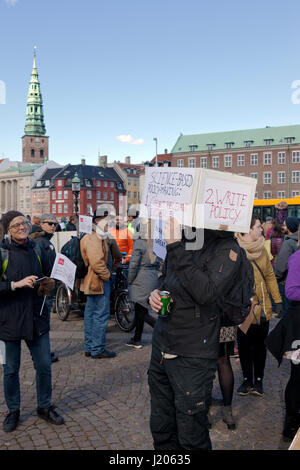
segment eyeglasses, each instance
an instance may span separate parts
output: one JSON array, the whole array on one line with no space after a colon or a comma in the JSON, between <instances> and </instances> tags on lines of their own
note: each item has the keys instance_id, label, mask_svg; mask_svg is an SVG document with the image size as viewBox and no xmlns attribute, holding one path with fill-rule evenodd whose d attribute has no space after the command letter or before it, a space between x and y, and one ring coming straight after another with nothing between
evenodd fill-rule
<instances>
[{"instance_id":1,"label":"eyeglasses","mask_svg":"<svg viewBox=\"0 0 300 470\"><path fill-rule=\"evenodd\" d=\"M20 223L16 223L16 224L10 226L9 229L11 229L18 230L21 226L25 227L29 225L28 222L24 222L26 221Z\"/></svg>"},{"instance_id":2,"label":"eyeglasses","mask_svg":"<svg viewBox=\"0 0 300 470\"><path fill-rule=\"evenodd\" d=\"M46 221L43 223L46 223L50 226L54 226L52 225L56 226L59 225L55 222L50 222Z\"/></svg>"}]
</instances>

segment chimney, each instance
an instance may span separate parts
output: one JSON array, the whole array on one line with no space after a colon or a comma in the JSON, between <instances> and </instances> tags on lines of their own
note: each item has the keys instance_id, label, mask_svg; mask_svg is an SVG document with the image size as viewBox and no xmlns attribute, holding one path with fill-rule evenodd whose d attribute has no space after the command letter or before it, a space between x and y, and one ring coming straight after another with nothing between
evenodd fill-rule
<instances>
[{"instance_id":1,"label":"chimney","mask_svg":"<svg viewBox=\"0 0 300 470\"><path fill-rule=\"evenodd\" d=\"M132 157L128 156L126 157L125 158L125 162L126 164L130 164L130 158Z\"/></svg>"},{"instance_id":2,"label":"chimney","mask_svg":"<svg viewBox=\"0 0 300 470\"><path fill-rule=\"evenodd\" d=\"M85 159L81 159L81 165L84 166L85 164Z\"/></svg>"},{"instance_id":3,"label":"chimney","mask_svg":"<svg viewBox=\"0 0 300 470\"><path fill-rule=\"evenodd\" d=\"M98 166L105 167L107 167L107 156L105 155L103 156L99 156L98 159Z\"/></svg>"},{"instance_id":4,"label":"chimney","mask_svg":"<svg viewBox=\"0 0 300 470\"><path fill-rule=\"evenodd\" d=\"M164 153L167 154L168 152L168 150L166 149L164 149Z\"/></svg>"}]
</instances>

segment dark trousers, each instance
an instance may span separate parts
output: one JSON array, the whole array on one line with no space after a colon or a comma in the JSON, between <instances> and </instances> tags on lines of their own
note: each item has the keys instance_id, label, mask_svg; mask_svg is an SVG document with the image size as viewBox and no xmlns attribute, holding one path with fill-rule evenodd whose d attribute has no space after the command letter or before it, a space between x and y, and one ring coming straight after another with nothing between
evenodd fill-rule
<instances>
[{"instance_id":1,"label":"dark trousers","mask_svg":"<svg viewBox=\"0 0 300 470\"><path fill-rule=\"evenodd\" d=\"M36 386L38 407L42 408L46 408L50 407L51 403L52 386L51 383L51 365L50 348L49 333L46 333L32 341L26 341L27 347L29 348L36 372ZM3 366L4 370L4 393L7 406L10 412L20 409L20 390L19 373L21 353L21 340L17 341L5 341L6 351L6 364Z\"/></svg>"},{"instance_id":2,"label":"dark trousers","mask_svg":"<svg viewBox=\"0 0 300 470\"><path fill-rule=\"evenodd\" d=\"M286 314L290 306L291 301L288 299L287 298L285 294L285 283L279 282L278 284L279 290L282 300L282 316L283 318Z\"/></svg>"},{"instance_id":3,"label":"dark trousers","mask_svg":"<svg viewBox=\"0 0 300 470\"><path fill-rule=\"evenodd\" d=\"M299 416L298 414L300 410L300 364L293 364L291 361L291 371L290 378L287 385L285 390L285 394L286 414L289 416Z\"/></svg>"},{"instance_id":4,"label":"dark trousers","mask_svg":"<svg viewBox=\"0 0 300 470\"><path fill-rule=\"evenodd\" d=\"M263 378L266 359L266 347L264 343L269 331L269 320L258 325L252 324L245 335L238 327L237 337L239 348L239 355L243 376L253 383L253 379Z\"/></svg>"},{"instance_id":5,"label":"dark trousers","mask_svg":"<svg viewBox=\"0 0 300 470\"><path fill-rule=\"evenodd\" d=\"M142 335L145 321L153 328L155 326L156 320L150 315L149 314L147 308L137 303L135 303L135 315L136 325L134 337L134 341L136 342L140 342L141 340Z\"/></svg>"},{"instance_id":6,"label":"dark trousers","mask_svg":"<svg viewBox=\"0 0 300 470\"><path fill-rule=\"evenodd\" d=\"M154 450L211 450L211 442L209 436L207 414L217 360L213 359L190 358L179 356L173 359L163 359L159 349L153 346L148 376L148 380L151 398L151 406L150 427L154 442Z\"/></svg>"}]
</instances>

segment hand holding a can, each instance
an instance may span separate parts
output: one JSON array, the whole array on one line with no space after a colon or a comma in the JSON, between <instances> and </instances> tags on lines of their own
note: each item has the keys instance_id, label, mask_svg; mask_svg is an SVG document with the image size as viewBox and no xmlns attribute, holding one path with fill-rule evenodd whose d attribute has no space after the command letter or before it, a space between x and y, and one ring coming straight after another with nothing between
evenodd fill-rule
<instances>
[{"instance_id":1,"label":"hand holding a can","mask_svg":"<svg viewBox=\"0 0 300 470\"><path fill-rule=\"evenodd\" d=\"M166 291L160 291L157 289L153 291L152 291L149 298L149 303L151 307L155 312L159 314L159 316L166 317L169 315L170 309L170 302L174 302L173 301L170 296L170 292Z\"/></svg>"},{"instance_id":2,"label":"hand holding a can","mask_svg":"<svg viewBox=\"0 0 300 470\"><path fill-rule=\"evenodd\" d=\"M159 294L159 290L157 289L155 289L155 290L151 292L149 299L149 303L151 307L156 313L160 310L162 306L161 297Z\"/></svg>"}]
</instances>

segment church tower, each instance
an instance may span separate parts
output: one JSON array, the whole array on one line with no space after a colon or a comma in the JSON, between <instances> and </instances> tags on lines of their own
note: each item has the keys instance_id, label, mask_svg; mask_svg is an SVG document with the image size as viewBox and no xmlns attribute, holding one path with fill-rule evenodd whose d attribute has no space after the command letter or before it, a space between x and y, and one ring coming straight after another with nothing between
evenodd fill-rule
<instances>
[{"instance_id":1,"label":"church tower","mask_svg":"<svg viewBox=\"0 0 300 470\"><path fill-rule=\"evenodd\" d=\"M36 64L36 47L34 47L34 55L33 66L27 99L26 119L25 128L25 134L22 138L22 162L41 163L48 161L48 136L46 136L46 130L44 122L43 106L42 95L40 89L40 84Z\"/></svg>"}]
</instances>

